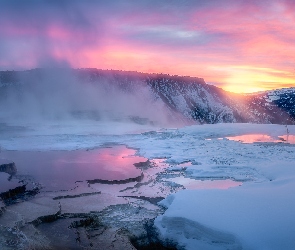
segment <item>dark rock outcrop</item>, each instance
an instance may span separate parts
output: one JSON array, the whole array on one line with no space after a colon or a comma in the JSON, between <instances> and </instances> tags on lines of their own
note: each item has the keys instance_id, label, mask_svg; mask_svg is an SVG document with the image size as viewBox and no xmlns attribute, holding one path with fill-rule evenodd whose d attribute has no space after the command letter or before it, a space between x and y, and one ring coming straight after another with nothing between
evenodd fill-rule
<instances>
[{"instance_id":1,"label":"dark rock outcrop","mask_svg":"<svg viewBox=\"0 0 295 250\"><path fill-rule=\"evenodd\" d=\"M155 197L139 196L117 196L120 197L131 198L138 199L150 202L151 204L158 205L156 204L165 198L163 197Z\"/></svg>"},{"instance_id":2,"label":"dark rock outcrop","mask_svg":"<svg viewBox=\"0 0 295 250\"><path fill-rule=\"evenodd\" d=\"M1 164L0 162L0 172L4 172L10 175L13 175L17 173L17 169L15 163L13 162L11 163L7 163Z\"/></svg>"},{"instance_id":3,"label":"dark rock outcrop","mask_svg":"<svg viewBox=\"0 0 295 250\"><path fill-rule=\"evenodd\" d=\"M100 190L99 192L85 193L75 195L71 195L59 196L53 198L53 200L66 199L71 198L75 198L89 196L100 194L101 194Z\"/></svg>"},{"instance_id":4,"label":"dark rock outcrop","mask_svg":"<svg viewBox=\"0 0 295 250\"><path fill-rule=\"evenodd\" d=\"M37 195L35 194L39 193L39 188L37 188L37 187L31 190L27 190L26 185L21 185L23 186L19 186L13 189L9 189L8 191L0 193L0 197L6 205L10 205L18 202L19 201L25 200L31 197Z\"/></svg>"},{"instance_id":5,"label":"dark rock outcrop","mask_svg":"<svg viewBox=\"0 0 295 250\"><path fill-rule=\"evenodd\" d=\"M141 175L136 177L124 179L122 180L104 180L100 179L88 180L86 181L90 184L94 184L96 183L105 184L124 184L132 182L141 182L144 177L144 175L142 172Z\"/></svg>"},{"instance_id":6,"label":"dark rock outcrop","mask_svg":"<svg viewBox=\"0 0 295 250\"><path fill-rule=\"evenodd\" d=\"M151 167L152 167L151 163L148 159L147 161L143 162L134 163L133 165L137 168L143 170L145 170Z\"/></svg>"}]
</instances>

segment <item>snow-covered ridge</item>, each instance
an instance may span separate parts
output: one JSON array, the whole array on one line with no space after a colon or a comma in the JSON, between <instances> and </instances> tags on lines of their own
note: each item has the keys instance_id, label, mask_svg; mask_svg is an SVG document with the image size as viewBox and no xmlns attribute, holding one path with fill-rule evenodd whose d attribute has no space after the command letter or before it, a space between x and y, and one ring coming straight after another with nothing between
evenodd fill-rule
<instances>
[{"instance_id":1,"label":"snow-covered ridge","mask_svg":"<svg viewBox=\"0 0 295 250\"><path fill-rule=\"evenodd\" d=\"M291 87L293 88L285 88L273 90L264 92L264 97L268 102L272 102L280 99L282 95L295 95L295 87Z\"/></svg>"},{"instance_id":2,"label":"snow-covered ridge","mask_svg":"<svg viewBox=\"0 0 295 250\"><path fill-rule=\"evenodd\" d=\"M204 124L245 122L258 123L295 124L295 88L283 89L246 95L242 94L233 94L211 85L206 84L203 78L180 76L173 76L165 74L150 74L135 72L130 72L111 70L85 69L64 69L52 70L37 69L23 72L11 71L0 72L0 96L2 100L10 88L15 92L21 92L17 89L25 90L27 85L34 83L48 85L43 87L50 88L51 82L78 82L83 84L83 90L92 88L94 86L103 86L105 91L104 96L110 95L108 100L114 98L111 94L118 90L128 96L137 96L129 109L133 107L143 105L143 103L152 110L152 104L146 100L149 99L158 104L156 110L163 109L170 120L179 120L183 124L197 123ZM150 119L150 115L146 115L141 111L139 116ZM62 100L61 93L59 94L61 101L64 105L66 98ZM84 91L88 94L94 95L93 91ZM63 84L59 84L62 90ZM56 90L54 94L60 91ZM117 100L121 98L115 98Z\"/></svg>"}]
</instances>

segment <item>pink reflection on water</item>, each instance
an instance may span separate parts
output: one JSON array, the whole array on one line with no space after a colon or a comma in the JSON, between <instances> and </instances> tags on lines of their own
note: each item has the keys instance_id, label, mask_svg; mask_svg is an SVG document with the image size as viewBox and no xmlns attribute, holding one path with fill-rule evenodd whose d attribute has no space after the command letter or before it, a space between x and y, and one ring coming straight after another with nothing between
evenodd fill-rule
<instances>
[{"instance_id":1,"label":"pink reflection on water","mask_svg":"<svg viewBox=\"0 0 295 250\"><path fill-rule=\"evenodd\" d=\"M295 142L295 136L293 135L285 135L277 137L271 137L270 135L264 134L245 134L247 135L242 135L230 137L225 137L230 140L239 141L243 143L247 143L264 142L283 143L289 143L294 144Z\"/></svg>"},{"instance_id":2,"label":"pink reflection on water","mask_svg":"<svg viewBox=\"0 0 295 250\"><path fill-rule=\"evenodd\" d=\"M136 173L140 172L135 168L133 164L139 162L148 160L144 157L134 156L135 150L127 148L124 146L117 146L110 148L103 148L94 150L86 151L75 151L75 153L69 153L65 154L61 157L55 160L53 164L58 168L64 168L68 165L72 168L78 168L82 170L92 174L102 176L99 178L113 180L123 179L124 177L128 178Z\"/></svg>"},{"instance_id":3,"label":"pink reflection on water","mask_svg":"<svg viewBox=\"0 0 295 250\"><path fill-rule=\"evenodd\" d=\"M98 179L109 180L122 180L139 176L142 172L132 164L139 162L143 162L147 160L146 158L137 156L134 155L136 151L132 149L126 148L126 146L121 145L108 148L101 148L87 151L83 150L69 151L49 151L43 152L27 151L3 151L2 153L5 157L14 161L18 170L18 174L27 174L32 176L45 187L45 190L56 190L72 188L74 187L76 181L81 181Z\"/></svg>"},{"instance_id":4,"label":"pink reflection on water","mask_svg":"<svg viewBox=\"0 0 295 250\"><path fill-rule=\"evenodd\" d=\"M187 189L228 189L232 187L236 187L241 185L242 183L243 182L239 182L228 179L222 180L196 180L188 178L182 177L175 177L177 178L168 179L166 180L172 181L178 184L182 185Z\"/></svg>"},{"instance_id":5,"label":"pink reflection on water","mask_svg":"<svg viewBox=\"0 0 295 250\"><path fill-rule=\"evenodd\" d=\"M281 141L292 144L295 144L295 135L282 135L284 136L280 136L278 137L282 140Z\"/></svg>"}]
</instances>

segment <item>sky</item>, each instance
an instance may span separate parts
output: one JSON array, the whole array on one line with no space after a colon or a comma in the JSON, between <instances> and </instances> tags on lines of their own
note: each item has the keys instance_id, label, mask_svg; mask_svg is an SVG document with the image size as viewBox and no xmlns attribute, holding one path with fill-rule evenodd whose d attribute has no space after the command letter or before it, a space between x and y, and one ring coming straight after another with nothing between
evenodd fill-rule
<instances>
[{"instance_id":1,"label":"sky","mask_svg":"<svg viewBox=\"0 0 295 250\"><path fill-rule=\"evenodd\" d=\"M295 86L295 0L136 0L81 1L75 0L0 0L0 70L24 70L39 67L65 67L111 69L202 77L206 82L232 92L250 92Z\"/></svg>"}]
</instances>

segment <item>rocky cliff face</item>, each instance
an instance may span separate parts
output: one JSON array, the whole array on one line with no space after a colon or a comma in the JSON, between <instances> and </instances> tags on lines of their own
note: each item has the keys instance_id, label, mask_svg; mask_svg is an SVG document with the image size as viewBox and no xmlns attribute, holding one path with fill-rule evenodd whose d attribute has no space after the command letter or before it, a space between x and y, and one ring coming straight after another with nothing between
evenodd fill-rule
<instances>
[{"instance_id":1,"label":"rocky cliff face","mask_svg":"<svg viewBox=\"0 0 295 250\"><path fill-rule=\"evenodd\" d=\"M134 72L129 72L110 70L86 69L57 70L56 75L60 75L62 79L67 79L64 75L71 76L71 78L83 83L85 88L89 85L103 85L110 92L115 88L123 93L140 96L136 101L138 104L143 105L148 94L153 100L158 102L168 110L169 115L188 122L207 123L230 123L241 122L264 123L291 124L295 124L295 88L278 90L251 94L233 94L211 85L206 84L204 80L200 78L190 77L172 76L164 74L149 74ZM39 69L29 71L19 72L10 71L0 72L0 88L3 99L8 89L14 88L16 93L20 89L25 89L27 84L31 82L39 82L52 74L45 70ZM144 113L142 117L132 118L144 122Z\"/></svg>"},{"instance_id":2,"label":"rocky cliff face","mask_svg":"<svg viewBox=\"0 0 295 250\"><path fill-rule=\"evenodd\" d=\"M79 78L91 82L108 82L119 87L123 91L136 93L139 86L148 90L152 95L154 99L162 102L174 115L179 114L185 118L200 123L209 123L232 122L238 121L234 114L234 113L230 106L230 100L228 96L228 93L217 87L206 84L202 78L190 77L172 76L164 74L147 74L135 72L111 71L107 71L91 69L77 71Z\"/></svg>"},{"instance_id":3,"label":"rocky cliff face","mask_svg":"<svg viewBox=\"0 0 295 250\"><path fill-rule=\"evenodd\" d=\"M232 109L227 105L225 92L215 87L206 84L203 79L186 77L164 76L162 77L147 78L146 82L151 88L155 96L161 100L172 109L180 113L189 119L192 119L200 123L209 123L232 122L237 122Z\"/></svg>"},{"instance_id":4,"label":"rocky cliff face","mask_svg":"<svg viewBox=\"0 0 295 250\"><path fill-rule=\"evenodd\" d=\"M285 89L281 89L259 93L254 95L249 95L250 103L252 105L252 109L258 113L259 112L261 116L266 118L269 123L276 123L295 124L295 88L287 88Z\"/></svg>"},{"instance_id":5,"label":"rocky cliff face","mask_svg":"<svg viewBox=\"0 0 295 250\"><path fill-rule=\"evenodd\" d=\"M175 111L188 119L196 121L199 123L229 123L242 122L265 123L288 124L295 124L295 88L277 90L251 94L235 94L225 91L220 88L206 84L202 78L191 77L173 76L162 74L146 74L134 72L112 71L93 70L87 69L78 71L79 76L83 75L91 81L111 79L113 84L117 84L126 91L134 91L138 85L148 87L150 92L152 92L155 98L161 100L171 110Z\"/></svg>"}]
</instances>

